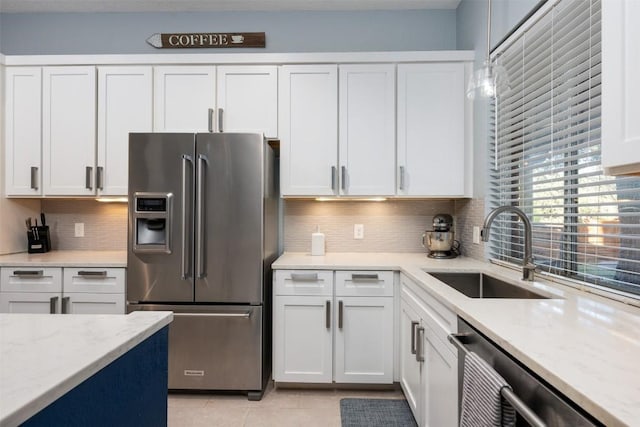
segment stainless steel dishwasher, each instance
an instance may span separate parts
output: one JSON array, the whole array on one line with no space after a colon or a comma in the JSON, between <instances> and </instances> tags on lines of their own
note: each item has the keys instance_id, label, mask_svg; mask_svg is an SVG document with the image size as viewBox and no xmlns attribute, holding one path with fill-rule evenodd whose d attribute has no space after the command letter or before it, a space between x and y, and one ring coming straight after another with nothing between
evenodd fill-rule
<instances>
[{"instance_id":1,"label":"stainless steel dishwasher","mask_svg":"<svg viewBox=\"0 0 640 427\"><path fill-rule=\"evenodd\" d=\"M462 319L458 318L458 333L450 336L450 340L459 347L459 406L461 401L463 375L464 369L464 355L470 351L474 352L484 359L491 366L511 385L513 392L504 397L511 402L516 410L517 416L516 426L542 425L551 426L600 426L604 425L596 420L547 383ZM529 418L531 422L525 419Z\"/></svg>"}]
</instances>

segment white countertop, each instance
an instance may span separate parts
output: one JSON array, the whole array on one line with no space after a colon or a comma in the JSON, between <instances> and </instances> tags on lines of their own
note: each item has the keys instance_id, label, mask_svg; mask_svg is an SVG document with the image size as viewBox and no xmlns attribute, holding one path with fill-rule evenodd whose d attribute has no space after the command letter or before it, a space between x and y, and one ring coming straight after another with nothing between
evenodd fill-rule
<instances>
[{"instance_id":1,"label":"white countertop","mask_svg":"<svg viewBox=\"0 0 640 427\"><path fill-rule=\"evenodd\" d=\"M6 266L15 267L28 267L32 266L55 267L121 267L123 268L127 266L127 251L99 251L61 250L59 251L52 251L45 253L34 253L30 254L25 252L4 255L0 255L0 267Z\"/></svg>"},{"instance_id":2,"label":"white countertop","mask_svg":"<svg viewBox=\"0 0 640 427\"><path fill-rule=\"evenodd\" d=\"M273 265L273 269L343 269L366 270L399 270L424 286L426 290L563 393L607 426L622 425L637 425L640 421L640 309L635 307L562 285L545 281L523 282L519 279L522 272L462 257L450 260L436 260L427 258L425 254L379 253L331 253L324 256L312 256L302 253L284 253ZM557 298L537 300L507 299L477 299L469 298L427 274L423 269L434 271L482 271Z\"/></svg>"},{"instance_id":3,"label":"white countertop","mask_svg":"<svg viewBox=\"0 0 640 427\"><path fill-rule=\"evenodd\" d=\"M47 406L172 321L174 315L170 312L135 312L128 315L94 315L0 314L0 425L9 427L20 424Z\"/></svg>"}]
</instances>

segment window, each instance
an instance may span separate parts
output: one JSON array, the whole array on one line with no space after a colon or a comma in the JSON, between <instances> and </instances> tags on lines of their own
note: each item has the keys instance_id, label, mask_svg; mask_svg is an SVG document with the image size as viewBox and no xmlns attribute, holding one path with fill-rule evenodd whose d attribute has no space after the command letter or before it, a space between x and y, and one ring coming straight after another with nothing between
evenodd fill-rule
<instances>
[{"instance_id":1,"label":"window","mask_svg":"<svg viewBox=\"0 0 640 427\"><path fill-rule=\"evenodd\" d=\"M512 205L520 207L529 217L533 225L533 243L534 261L544 271L640 296L640 177L607 177L600 165L601 70L600 37L601 21L600 0L559 0L513 41L498 48L498 61L507 69L511 87L494 102L492 110L490 191L488 198L490 206ZM494 223L490 250L492 258L517 263L521 262L524 247L522 227L515 216L501 214Z\"/></svg>"}]
</instances>

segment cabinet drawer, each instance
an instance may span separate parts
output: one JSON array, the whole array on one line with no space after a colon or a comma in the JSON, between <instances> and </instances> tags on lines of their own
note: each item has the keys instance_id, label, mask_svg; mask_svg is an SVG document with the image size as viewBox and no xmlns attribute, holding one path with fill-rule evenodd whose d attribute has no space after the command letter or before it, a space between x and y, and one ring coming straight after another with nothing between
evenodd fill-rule
<instances>
[{"instance_id":1,"label":"cabinet drawer","mask_svg":"<svg viewBox=\"0 0 640 427\"><path fill-rule=\"evenodd\" d=\"M62 268L28 267L3 267L0 271L0 291L5 292L62 292Z\"/></svg>"},{"instance_id":2,"label":"cabinet drawer","mask_svg":"<svg viewBox=\"0 0 640 427\"><path fill-rule=\"evenodd\" d=\"M276 270L274 277L274 286L276 295L320 295L333 296L333 271L299 270Z\"/></svg>"},{"instance_id":3,"label":"cabinet drawer","mask_svg":"<svg viewBox=\"0 0 640 427\"><path fill-rule=\"evenodd\" d=\"M125 293L125 269L121 268L64 268L64 293L72 292L79 293Z\"/></svg>"},{"instance_id":4,"label":"cabinet drawer","mask_svg":"<svg viewBox=\"0 0 640 427\"><path fill-rule=\"evenodd\" d=\"M393 296L393 271L336 271L336 296Z\"/></svg>"}]
</instances>

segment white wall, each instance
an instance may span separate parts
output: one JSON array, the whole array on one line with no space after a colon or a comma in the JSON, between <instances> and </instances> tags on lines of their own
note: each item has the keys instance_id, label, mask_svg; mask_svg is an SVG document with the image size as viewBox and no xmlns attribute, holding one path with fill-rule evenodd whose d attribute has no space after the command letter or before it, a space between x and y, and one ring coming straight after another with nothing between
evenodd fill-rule
<instances>
[{"instance_id":1,"label":"white wall","mask_svg":"<svg viewBox=\"0 0 640 427\"><path fill-rule=\"evenodd\" d=\"M40 206L40 201L36 200L22 200L8 199L4 197L4 182L5 178L4 155L5 155L4 144L0 144L0 254L4 254L25 251L27 250L27 243L25 219L30 216L35 218L39 218ZM0 134L4 141L4 110L5 106L4 89L4 58L0 54Z\"/></svg>"}]
</instances>

